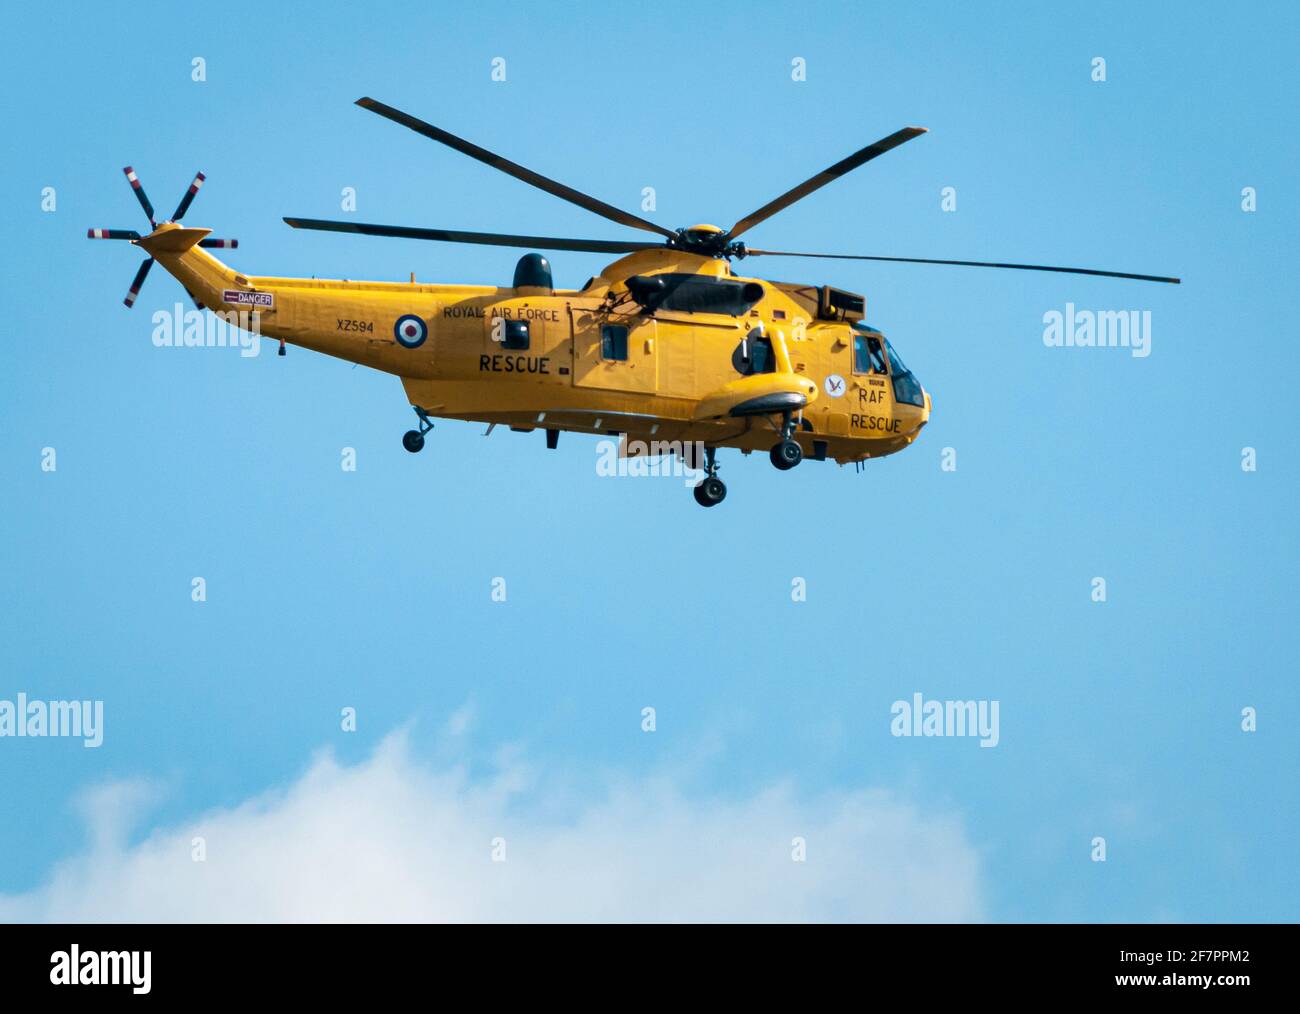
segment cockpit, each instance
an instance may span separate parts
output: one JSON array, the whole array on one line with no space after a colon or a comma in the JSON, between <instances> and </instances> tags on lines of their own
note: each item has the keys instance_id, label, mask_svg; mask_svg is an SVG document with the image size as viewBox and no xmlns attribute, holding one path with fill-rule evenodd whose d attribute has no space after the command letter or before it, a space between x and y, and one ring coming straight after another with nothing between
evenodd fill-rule
<instances>
[{"instance_id":1,"label":"cockpit","mask_svg":"<svg viewBox=\"0 0 1300 1014\"><path fill-rule=\"evenodd\" d=\"M854 355L854 371L860 374L872 374L891 377L896 403L924 407L925 403L924 391L914 375L906 366L883 334L870 326L855 320L851 325L853 331Z\"/></svg>"}]
</instances>

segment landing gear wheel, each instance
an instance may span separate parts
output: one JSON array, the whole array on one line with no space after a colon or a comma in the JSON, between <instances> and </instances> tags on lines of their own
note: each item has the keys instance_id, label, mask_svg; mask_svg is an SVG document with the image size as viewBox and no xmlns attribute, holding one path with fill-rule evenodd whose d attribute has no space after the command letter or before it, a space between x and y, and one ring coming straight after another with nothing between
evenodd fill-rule
<instances>
[{"instance_id":1,"label":"landing gear wheel","mask_svg":"<svg viewBox=\"0 0 1300 1014\"><path fill-rule=\"evenodd\" d=\"M419 429L407 431L403 436L402 442L405 449L411 453L417 453L423 449L425 442L425 434L433 429L433 424L425 410L417 405L412 407L419 421Z\"/></svg>"},{"instance_id":2,"label":"landing gear wheel","mask_svg":"<svg viewBox=\"0 0 1300 1014\"><path fill-rule=\"evenodd\" d=\"M704 507L712 507L722 502L726 495L726 486L721 480L714 476L709 476L695 486L693 492L697 503Z\"/></svg>"},{"instance_id":3,"label":"landing gear wheel","mask_svg":"<svg viewBox=\"0 0 1300 1014\"><path fill-rule=\"evenodd\" d=\"M803 460L803 452L799 444L793 440L785 439L773 447L770 452L770 458L773 465L780 470L788 470L798 465Z\"/></svg>"}]
</instances>

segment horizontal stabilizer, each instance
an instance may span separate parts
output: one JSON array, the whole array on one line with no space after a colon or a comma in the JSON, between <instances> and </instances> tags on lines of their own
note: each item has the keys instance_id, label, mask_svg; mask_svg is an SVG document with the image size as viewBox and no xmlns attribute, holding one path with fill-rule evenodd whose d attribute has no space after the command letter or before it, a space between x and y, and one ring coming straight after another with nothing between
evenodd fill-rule
<instances>
[{"instance_id":1,"label":"horizontal stabilizer","mask_svg":"<svg viewBox=\"0 0 1300 1014\"><path fill-rule=\"evenodd\" d=\"M138 245L152 255L163 253L180 254L192 248L211 233L211 229L170 226L165 224L149 235L138 240Z\"/></svg>"}]
</instances>

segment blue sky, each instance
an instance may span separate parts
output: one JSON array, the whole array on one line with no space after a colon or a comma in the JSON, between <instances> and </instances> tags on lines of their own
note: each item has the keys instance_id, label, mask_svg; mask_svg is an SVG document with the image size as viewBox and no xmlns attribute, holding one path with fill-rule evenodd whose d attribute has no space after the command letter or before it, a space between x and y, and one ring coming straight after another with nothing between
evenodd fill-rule
<instances>
[{"instance_id":1,"label":"blue sky","mask_svg":"<svg viewBox=\"0 0 1300 1014\"><path fill-rule=\"evenodd\" d=\"M246 9L224 17L145 4L120 12L31 8L10 13L1 62L12 156L4 161L5 368L0 374L0 459L3 469L0 695L104 700L105 744L0 738L0 914L66 915L50 885L75 862L80 891L97 892L155 839L230 817L262 793L303 789L329 750L347 807L380 775L428 787L429 772L461 773L439 802L453 809L521 764L529 772L483 820L550 843L571 864L593 838L627 854L605 872L637 882L709 871L715 835L783 850L806 823L837 847L809 838L809 867L833 854L818 903L737 904L771 883L736 884L694 917L1293 920L1300 916L1297 768L1296 306L1297 14L1293 5L971 5L657 6L653 9L483 5ZM631 211L653 185L660 224L729 223L857 147L911 123L931 131L754 229L752 245L836 252L1057 263L1182 276L1179 287L1019 272L788 260L745 261L753 273L864 291L869 311L934 397L934 417L917 445L864 471L808 462L789 474L724 451L727 504L702 512L678 480L599 478L594 440L568 435L549 453L540 437L443 422L417 457L399 446L411 415L397 379L293 349L286 358L152 346L150 314L184 297L177 282L155 270L134 311L120 305L140 256L123 245L87 243L85 228L142 226L120 167L131 163L164 215L199 168L209 177L186 221L241 240L225 260L252 273L508 284L519 251L293 232L280 216L338 217L341 188L356 187L359 221L619 239L627 232L355 108L369 94ZM890 736L890 705L913 695L1000 701L1000 744ZM1044 347L1042 315L1066 306L1152 311L1152 354ZM898 863L920 882L951 884L951 902L855 907ZM644 908L594 910L576 902L598 888L579 876L533 911L635 918ZM578 286L604 263L599 255L553 254L557 285ZM668 828L687 856L673 872L636 846ZM406 788L378 797L409 807L437 795ZM125 893L99 916L138 913ZM506 902L468 915L524 917ZM357 708L357 732L340 731L342 707ZM1242 708L1258 709L1258 732L1240 730ZM1106 837L1107 862L1089 861L1093 837ZM357 472L339 469L342 447L356 448ZM192 577L207 580L207 602L190 601ZM1107 579L1107 602L1090 601L1093 577ZM792 578L807 579L807 602L791 602ZM507 579L507 602L490 600L492 578ZM214 917L199 899L175 918ZM941 211L941 188L956 188L957 211ZM41 471L42 448L56 448L57 472ZM1241 470L1242 448L1256 448L1258 471ZM956 449L957 471L940 470L942 448ZM286 901L269 916L312 915Z\"/></svg>"}]
</instances>

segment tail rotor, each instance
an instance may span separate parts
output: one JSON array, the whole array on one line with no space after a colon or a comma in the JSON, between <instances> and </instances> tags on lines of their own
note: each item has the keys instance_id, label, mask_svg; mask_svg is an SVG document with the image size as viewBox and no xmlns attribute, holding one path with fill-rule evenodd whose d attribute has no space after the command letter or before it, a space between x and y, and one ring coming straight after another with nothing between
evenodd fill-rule
<instances>
[{"instance_id":1,"label":"tail rotor","mask_svg":"<svg viewBox=\"0 0 1300 1014\"><path fill-rule=\"evenodd\" d=\"M159 224L154 217L154 209L134 169L128 165L123 171L150 224L150 232L156 230ZM87 238L105 240L123 240L138 244L142 236L138 231L121 229L92 228L87 231ZM199 171L180 201L170 222L179 223L207 178ZM154 257L149 257L140 265L123 303L128 308L133 306L154 262ZM218 249L234 249L238 247L238 240L207 237L199 242L200 247ZM203 305L193 294L189 293L198 308L203 309Z\"/></svg>"}]
</instances>

